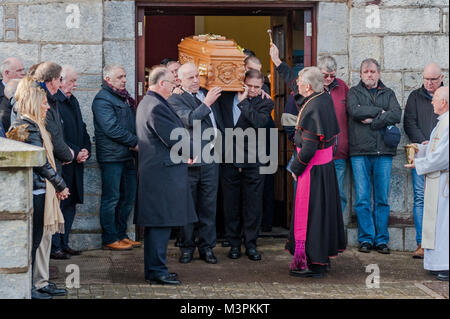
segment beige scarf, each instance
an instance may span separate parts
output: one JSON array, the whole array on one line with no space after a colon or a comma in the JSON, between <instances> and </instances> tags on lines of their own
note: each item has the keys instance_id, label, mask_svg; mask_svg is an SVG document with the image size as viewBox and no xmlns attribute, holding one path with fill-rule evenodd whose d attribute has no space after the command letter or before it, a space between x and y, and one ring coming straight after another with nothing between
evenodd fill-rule
<instances>
[{"instance_id":1,"label":"beige scarf","mask_svg":"<svg viewBox=\"0 0 450 319\"><path fill-rule=\"evenodd\" d=\"M53 185L46 179L46 192L45 199L44 222L44 233L48 233L52 234L59 233L64 233L64 219L60 207L60 201L56 195L56 191ZM50 136L44 125L35 120L31 117L23 114L22 116L31 120L38 125L43 142L43 146L46 152L47 158L51 166L56 172L56 167L54 158L53 153L53 147Z\"/></svg>"}]
</instances>

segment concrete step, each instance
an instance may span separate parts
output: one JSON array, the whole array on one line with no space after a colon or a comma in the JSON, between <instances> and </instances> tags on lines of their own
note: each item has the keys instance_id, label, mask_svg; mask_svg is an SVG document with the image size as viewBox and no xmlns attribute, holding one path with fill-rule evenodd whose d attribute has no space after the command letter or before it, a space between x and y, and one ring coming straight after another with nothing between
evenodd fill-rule
<instances>
[{"instance_id":1,"label":"concrete step","mask_svg":"<svg viewBox=\"0 0 450 319\"><path fill-rule=\"evenodd\" d=\"M408 225L391 225L388 227L389 235L389 241L388 245L391 250L400 251L415 251L417 247L416 240L416 231L414 226ZM347 227L347 231L348 247L359 247L358 238L358 230L357 225L352 224Z\"/></svg>"}]
</instances>

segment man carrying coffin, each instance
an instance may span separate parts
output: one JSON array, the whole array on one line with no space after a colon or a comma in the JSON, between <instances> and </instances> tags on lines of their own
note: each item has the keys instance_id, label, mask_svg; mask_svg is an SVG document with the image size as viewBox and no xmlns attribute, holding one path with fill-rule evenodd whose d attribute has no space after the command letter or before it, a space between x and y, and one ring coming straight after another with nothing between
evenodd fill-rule
<instances>
[{"instance_id":1,"label":"man carrying coffin","mask_svg":"<svg viewBox=\"0 0 450 319\"><path fill-rule=\"evenodd\" d=\"M214 151L218 129L222 127L217 107L216 100L221 95L221 87L212 88L208 93L200 89L200 81L198 67L192 63L186 63L179 68L178 75L181 82L182 94L174 94L167 100L190 133L190 137L194 145L202 146L199 150L194 146L191 158L197 158L197 162L188 168L189 181L196 210L199 219L198 224L188 224L183 226L183 240L181 251L180 263L187 263L191 262L196 247L198 247L200 258L207 263L216 264L217 260L213 253L213 249L216 244L216 212L219 177L219 164L215 162L209 162L199 153L209 146L209 153ZM195 228L198 232L198 242L195 241ZM205 133L209 139L203 140ZM212 134L207 135L208 128ZM198 131L199 136L195 136Z\"/></svg>"}]
</instances>

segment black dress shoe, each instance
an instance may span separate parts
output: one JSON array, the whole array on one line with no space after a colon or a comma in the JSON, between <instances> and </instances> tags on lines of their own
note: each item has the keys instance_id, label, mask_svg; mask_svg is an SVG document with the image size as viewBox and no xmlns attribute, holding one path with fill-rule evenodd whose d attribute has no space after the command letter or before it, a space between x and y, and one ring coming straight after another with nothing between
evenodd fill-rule
<instances>
[{"instance_id":1,"label":"black dress shoe","mask_svg":"<svg viewBox=\"0 0 450 319\"><path fill-rule=\"evenodd\" d=\"M178 285L182 283L180 281L169 274L170 275L167 275L151 279L146 281L151 284L171 285Z\"/></svg>"},{"instance_id":2,"label":"black dress shoe","mask_svg":"<svg viewBox=\"0 0 450 319\"><path fill-rule=\"evenodd\" d=\"M387 245L385 244L381 244L377 246L376 247L377 252L381 253L382 254L390 254L390 251Z\"/></svg>"},{"instance_id":3,"label":"black dress shoe","mask_svg":"<svg viewBox=\"0 0 450 319\"><path fill-rule=\"evenodd\" d=\"M50 284L38 290L40 293L45 293L52 296L66 296L67 294L67 290L65 289L60 289L55 286L57 285L52 285Z\"/></svg>"},{"instance_id":4,"label":"black dress shoe","mask_svg":"<svg viewBox=\"0 0 450 319\"><path fill-rule=\"evenodd\" d=\"M217 260L212 250L208 250L203 253L200 253L200 259L204 260L207 263L212 264L216 264L217 262Z\"/></svg>"},{"instance_id":5,"label":"black dress shoe","mask_svg":"<svg viewBox=\"0 0 450 319\"><path fill-rule=\"evenodd\" d=\"M70 255L75 256L81 255L82 252L80 251L74 250L69 247L65 248L64 247L63 252L64 252Z\"/></svg>"},{"instance_id":6,"label":"black dress shoe","mask_svg":"<svg viewBox=\"0 0 450 319\"><path fill-rule=\"evenodd\" d=\"M179 262L182 263L190 263L192 261L193 257L193 253L185 252L184 251L179 259Z\"/></svg>"},{"instance_id":7,"label":"black dress shoe","mask_svg":"<svg viewBox=\"0 0 450 319\"><path fill-rule=\"evenodd\" d=\"M360 245L359 252L368 253L372 250L372 245L369 243L365 242Z\"/></svg>"},{"instance_id":8,"label":"black dress shoe","mask_svg":"<svg viewBox=\"0 0 450 319\"><path fill-rule=\"evenodd\" d=\"M225 240L224 240L221 245L223 247L228 248L226 247L231 247L231 243L229 241Z\"/></svg>"},{"instance_id":9,"label":"black dress shoe","mask_svg":"<svg viewBox=\"0 0 450 319\"><path fill-rule=\"evenodd\" d=\"M257 261L261 260L261 256L259 252L254 248L251 248L246 250L246 254L250 260L255 261Z\"/></svg>"},{"instance_id":10,"label":"black dress shoe","mask_svg":"<svg viewBox=\"0 0 450 319\"><path fill-rule=\"evenodd\" d=\"M241 253L240 248L236 247L232 247L229 252L228 254L228 258L233 259L239 259L241 257Z\"/></svg>"},{"instance_id":11,"label":"black dress shoe","mask_svg":"<svg viewBox=\"0 0 450 319\"><path fill-rule=\"evenodd\" d=\"M319 278L323 278L324 276L325 275L321 272L316 272L307 268L302 270L298 269L290 270L290 274L291 276L300 277L306 277Z\"/></svg>"},{"instance_id":12,"label":"black dress shoe","mask_svg":"<svg viewBox=\"0 0 450 319\"><path fill-rule=\"evenodd\" d=\"M437 275L437 277L436 278L441 281L449 281L449 271L440 271Z\"/></svg>"},{"instance_id":13,"label":"black dress shoe","mask_svg":"<svg viewBox=\"0 0 450 319\"><path fill-rule=\"evenodd\" d=\"M31 293L31 299L37 299L44 300L52 299L54 298L50 295L46 293L39 292L36 288L32 288Z\"/></svg>"},{"instance_id":14,"label":"black dress shoe","mask_svg":"<svg viewBox=\"0 0 450 319\"><path fill-rule=\"evenodd\" d=\"M61 250L58 250L57 252L51 253L50 258L53 259L63 260L70 259L71 257L71 255L70 255L65 252Z\"/></svg>"}]
</instances>

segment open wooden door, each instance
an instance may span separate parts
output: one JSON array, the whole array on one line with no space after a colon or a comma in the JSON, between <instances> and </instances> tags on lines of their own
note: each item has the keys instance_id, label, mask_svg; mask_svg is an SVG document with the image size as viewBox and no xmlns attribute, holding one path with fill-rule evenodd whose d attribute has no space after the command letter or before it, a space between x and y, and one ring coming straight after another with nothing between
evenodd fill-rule
<instances>
[{"instance_id":1,"label":"open wooden door","mask_svg":"<svg viewBox=\"0 0 450 319\"><path fill-rule=\"evenodd\" d=\"M286 16L275 16L271 18L271 24L274 44L279 48L281 60L286 62L296 73L306 66L310 66L315 64L315 58L313 54L314 48L313 25L313 13L312 9L307 9L303 10L290 10ZM284 82L276 71L274 75L275 89L275 122L280 131L279 138L279 166L278 171L275 177L275 200L279 206L284 203L283 207L277 207L278 212L283 211L284 213L276 217L280 223L289 226L294 203L294 193L293 180L289 172L286 171L286 166L292 156L293 150L293 144L288 140L281 123L281 118L284 108L286 102L291 90Z\"/></svg>"},{"instance_id":2,"label":"open wooden door","mask_svg":"<svg viewBox=\"0 0 450 319\"><path fill-rule=\"evenodd\" d=\"M144 92L145 82L145 68L146 64L145 57L146 59L145 49L146 45L145 36L145 11L143 7L137 7L136 18L137 18L136 27L137 42L136 49L136 84L137 82L136 91L137 103L139 103L147 92Z\"/></svg>"}]
</instances>

